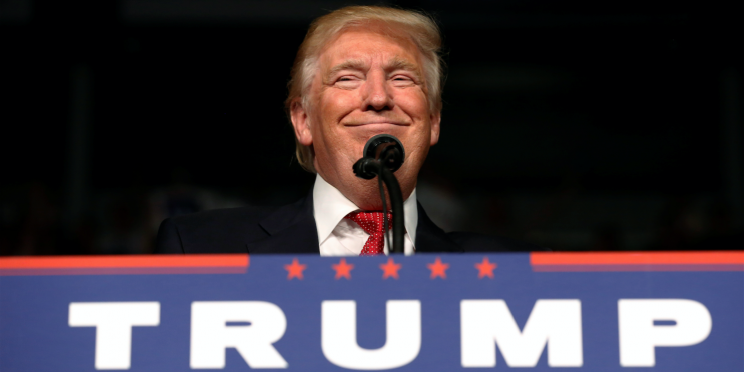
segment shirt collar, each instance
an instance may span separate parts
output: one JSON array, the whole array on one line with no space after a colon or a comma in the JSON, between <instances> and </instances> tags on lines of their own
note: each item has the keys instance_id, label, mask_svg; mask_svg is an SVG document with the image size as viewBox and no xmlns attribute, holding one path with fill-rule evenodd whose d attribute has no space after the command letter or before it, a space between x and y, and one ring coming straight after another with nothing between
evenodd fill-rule
<instances>
[{"instance_id":1,"label":"shirt collar","mask_svg":"<svg viewBox=\"0 0 744 372\"><path fill-rule=\"evenodd\" d=\"M319 175L317 175L313 190L313 202L314 214L318 235L319 244L322 244L328 238L339 223L349 213L360 210L354 203L347 198L338 190L327 182ZM409 197L403 204L405 219L405 227L408 234L415 247L416 230L418 219L416 195L415 188Z\"/></svg>"}]
</instances>

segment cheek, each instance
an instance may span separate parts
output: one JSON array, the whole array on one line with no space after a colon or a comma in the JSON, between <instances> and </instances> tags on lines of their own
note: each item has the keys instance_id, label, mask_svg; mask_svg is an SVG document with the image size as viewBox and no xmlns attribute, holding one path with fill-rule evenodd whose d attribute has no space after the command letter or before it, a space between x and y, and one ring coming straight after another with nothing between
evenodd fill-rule
<instances>
[{"instance_id":1,"label":"cheek","mask_svg":"<svg viewBox=\"0 0 744 372\"><path fill-rule=\"evenodd\" d=\"M325 91L319 101L319 106L322 118L325 121L331 121L331 124L337 124L343 117L345 115L360 105L360 100L356 92L338 90Z\"/></svg>"},{"instance_id":2,"label":"cheek","mask_svg":"<svg viewBox=\"0 0 744 372\"><path fill-rule=\"evenodd\" d=\"M423 93L418 94L405 97L399 100L399 107L414 121L415 125L412 129L417 137L427 136L427 139L430 135L431 117L427 100Z\"/></svg>"},{"instance_id":3,"label":"cheek","mask_svg":"<svg viewBox=\"0 0 744 372\"><path fill-rule=\"evenodd\" d=\"M359 106L359 99L356 92L341 91L333 90L334 91L325 92L317 103L318 110L314 117L315 126L314 130L324 136L327 143L337 143L344 142L346 137L350 135L354 131L345 131L342 125L340 124L342 120Z\"/></svg>"},{"instance_id":4,"label":"cheek","mask_svg":"<svg viewBox=\"0 0 744 372\"><path fill-rule=\"evenodd\" d=\"M406 91L396 97L396 101L400 108L412 118L416 120L426 120L428 123L429 112L428 105L428 101L425 94L419 89Z\"/></svg>"},{"instance_id":5,"label":"cheek","mask_svg":"<svg viewBox=\"0 0 744 372\"><path fill-rule=\"evenodd\" d=\"M423 92L418 91L417 94L412 94L399 101L401 109L414 120L415 125L411 127L406 137L403 141L405 147L407 160L410 166L416 164L415 168L421 165L428 152L431 140L431 126L428 102Z\"/></svg>"}]
</instances>

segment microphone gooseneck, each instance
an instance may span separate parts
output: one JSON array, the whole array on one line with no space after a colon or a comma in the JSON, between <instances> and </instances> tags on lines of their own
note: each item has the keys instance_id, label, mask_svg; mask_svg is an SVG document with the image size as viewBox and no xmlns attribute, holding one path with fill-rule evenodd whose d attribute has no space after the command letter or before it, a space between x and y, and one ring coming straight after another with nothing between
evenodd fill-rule
<instances>
[{"instance_id":1,"label":"microphone gooseneck","mask_svg":"<svg viewBox=\"0 0 744 372\"><path fill-rule=\"evenodd\" d=\"M388 244L391 253L404 253L403 233L405 228L404 219L402 193L398 182L393 172L399 169L405 158L405 153L401 142L394 136L387 134L381 134L368 139L363 151L363 157L353 165L353 171L357 177L370 180L377 176L379 185L383 209L385 235L387 236L387 218L385 195L382 183L386 185L389 193L393 218L393 245Z\"/></svg>"}]
</instances>

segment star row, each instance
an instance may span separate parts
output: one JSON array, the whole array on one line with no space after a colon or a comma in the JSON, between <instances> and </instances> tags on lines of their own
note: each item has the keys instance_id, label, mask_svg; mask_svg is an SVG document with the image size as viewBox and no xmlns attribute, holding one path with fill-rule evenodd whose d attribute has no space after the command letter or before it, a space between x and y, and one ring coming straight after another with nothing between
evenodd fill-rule
<instances>
[{"instance_id":1,"label":"star row","mask_svg":"<svg viewBox=\"0 0 744 372\"><path fill-rule=\"evenodd\" d=\"M386 263L379 265L382 272L382 279L392 278L395 279L399 278L398 272L403 265L399 263L395 263L393 258L389 257ZM334 278L337 280L343 278L350 280L354 265L347 263L345 258L341 258L338 264L331 264L336 273ZM442 279L446 279L446 270L451 266L447 263L443 263L438 256L434 262L426 265L431 272L430 278L434 279L438 277ZM485 278L483 277L494 278L493 271L497 266L496 263L489 262L487 257L484 257L482 261L473 265L478 271L478 278ZM294 258L291 264L284 265L285 270L288 272L287 279L303 279L303 272L308 265L299 263L298 259Z\"/></svg>"}]
</instances>

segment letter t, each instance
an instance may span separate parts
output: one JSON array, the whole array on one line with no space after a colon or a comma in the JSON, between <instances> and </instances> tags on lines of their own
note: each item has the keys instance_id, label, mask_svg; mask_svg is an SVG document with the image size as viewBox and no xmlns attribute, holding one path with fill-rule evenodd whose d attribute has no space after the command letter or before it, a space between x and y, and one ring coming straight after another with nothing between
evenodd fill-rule
<instances>
[{"instance_id":1,"label":"letter t","mask_svg":"<svg viewBox=\"0 0 744 372\"><path fill-rule=\"evenodd\" d=\"M94 302L80 303L69 303L69 327L96 327L95 362L95 368L100 370L105 369L129 369L131 361L132 326L158 326L160 319L160 302Z\"/></svg>"}]
</instances>

